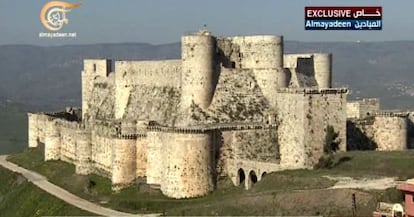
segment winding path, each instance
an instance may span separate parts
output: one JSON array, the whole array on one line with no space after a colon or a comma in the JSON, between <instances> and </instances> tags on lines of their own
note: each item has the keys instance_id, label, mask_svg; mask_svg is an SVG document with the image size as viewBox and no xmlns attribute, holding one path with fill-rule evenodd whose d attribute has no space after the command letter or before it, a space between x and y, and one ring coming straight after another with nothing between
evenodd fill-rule
<instances>
[{"instance_id":1,"label":"winding path","mask_svg":"<svg viewBox=\"0 0 414 217\"><path fill-rule=\"evenodd\" d=\"M21 174L25 177L31 182L43 190L66 202L83 210L103 216L113 217L128 216L147 216L145 217L154 216L159 216L159 214L134 214L126 213L118 211L103 207L91 202L81 198L75 195L56 185L49 182L47 178L37 173L23 168L6 160L7 155L0 155L0 166L10 170Z\"/></svg>"}]
</instances>

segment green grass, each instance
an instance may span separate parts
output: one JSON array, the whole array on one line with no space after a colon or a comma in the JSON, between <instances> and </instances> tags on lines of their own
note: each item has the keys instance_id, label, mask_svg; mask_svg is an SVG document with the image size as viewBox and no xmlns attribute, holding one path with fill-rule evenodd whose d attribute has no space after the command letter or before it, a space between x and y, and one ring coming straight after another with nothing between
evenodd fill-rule
<instances>
[{"instance_id":1,"label":"green grass","mask_svg":"<svg viewBox=\"0 0 414 217\"><path fill-rule=\"evenodd\" d=\"M370 215L375 208L378 201L395 202L400 202L400 192L392 188L386 191L368 191L347 189L329 190L324 189L336 183L321 176L328 175L361 177L396 176L405 179L413 175L409 168L414 162L414 152L410 151L404 152L352 152L336 154L334 159L335 167L331 169L307 170L293 170L267 174L262 180L254 185L252 189L247 191L240 187L234 187L228 179L220 180L218 184L218 189L204 197L178 200L165 197L160 191L152 189L143 184L136 184L117 193L112 193L110 180L96 175L80 176L75 174L75 169L73 165L59 161L44 162L42 152L38 149L27 149L23 152L10 156L9 160L29 169L36 171L46 176L52 182L81 197L114 209L134 213L147 213L156 212L171 215L302 215L332 215L346 215L350 213L350 193L357 193L359 214ZM91 187L90 183L95 183Z\"/></svg>"},{"instance_id":2,"label":"green grass","mask_svg":"<svg viewBox=\"0 0 414 217\"><path fill-rule=\"evenodd\" d=\"M82 215L94 215L67 204L59 199L54 197L43 191L28 181L22 176L16 173L14 173L0 166L0 216L15 217L32 216L75 215L79 216Z\"/></svg>"},{"instance_id":3,"label":"green grass","mask_svg":"<svg viewBox=\"0 0 414 217\"><path fill-rule=\"evenodd\" d=\"M16 153L23 150L27 145L27 116L25 110L16 105L8 104L4 104L0 103L0 154Z\"/></svg>"},{"instance_id":4,"label":"green grass","mask_svg":"<svg viewBox=\"0 0 414 217\"><path fill-rule=\"evenodd\" d=\"M335 159L336 166L333 168L328 170L324 169L314 171L321 174L348 176L355 177L372 177L381 176L398 177L398 179L403 180L414 177L414 170L412 170L412 166L414 163L414 150L408 150L406 151L389 151L385 152L371 151L354 151L336 154Z\"/></svg>"}]
</instances>

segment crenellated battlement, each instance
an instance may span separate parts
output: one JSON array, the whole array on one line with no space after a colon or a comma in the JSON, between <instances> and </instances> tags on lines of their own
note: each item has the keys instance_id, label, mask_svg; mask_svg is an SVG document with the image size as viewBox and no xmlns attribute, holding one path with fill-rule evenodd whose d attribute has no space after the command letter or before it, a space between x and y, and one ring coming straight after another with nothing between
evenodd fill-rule
<instances>
[{"instance_id":1,"label":"crenellated battlement","mask_svg":"<svg viewBox=\"0 0 414 217\"><path fill-rule=\"evenodd\" d=\"M131 140L135 140L141 138L146 138L147 136L147 134L118 134L120 135L116 135L115 138L122 139Z\"/></svg>"},{"instance_id":2,"label":"crenellated battlement","mask_svg":"<svg viewBox=\"0 0 414 217\"><path fill-rule=\"evenodd\" d=\"M310 88L282 88L277 90L278 93L284 93L303 94L307 95L310 94L346 94L350 91L349 90L348 88L324 88L320 89Z\"/></svg>"},{"instance_id":3,"label":"crenellated battlement","mask_svg":"<svg viewBox=\"0 0 414 217\"><path fill-rule=\"evenodd\" d=\"M408 118L409 114L409 112L401 112L385 111L380 111L373 114L377 117L395 117L404 118Z\"/></svg>"},{"instance_id":4,"label":"crenellated battlement","mask_svg":"<svg viewBox=\"0 0 414 217\"><path fill-rule=\"evenodd\" d=\"M261 123L257 123L259 124L221 124L203 125L187 127L182 127L178 128L176 127L154 126L148 126L148 131L157 132L179 133L184 134L194 134L205 133L219 130L220 131L236 131L247 130L270 129L277 129L277 125L264 125Z\"/></svg>"},{"instance_id":5,"label":"crenellated battlement","mask_svg":"<svg viewBox=\"0 0 414 217\"><path fill-rule=\"evenodd\" d=\"M214 189L214 177L229 176L233 181L239 178L240 165L255 165L244 168L260 174L285 169L311 168L322 154L328 127L333 127L337 133L341 151L345 150L346 136L346 88L332 88L332 54L310 54L284 55L283 37L276 35L256 35L252 36L216 37L205 29L195 34L186 34L181 37L181 58L172 60L147 60L143 61L127 60L113 61L106 59L85 59L82 74L82 109L71 108L64 112L29 114L29 147L37 147L39 143L45 141L45 160L61 160L76 164L76 173L83 174L97 173L111 178L114 191L133 183L135 179L145 177L147 184L159 185L162 192L169 197L180 198L203 196Z\"/></svg>"}]
</instances>

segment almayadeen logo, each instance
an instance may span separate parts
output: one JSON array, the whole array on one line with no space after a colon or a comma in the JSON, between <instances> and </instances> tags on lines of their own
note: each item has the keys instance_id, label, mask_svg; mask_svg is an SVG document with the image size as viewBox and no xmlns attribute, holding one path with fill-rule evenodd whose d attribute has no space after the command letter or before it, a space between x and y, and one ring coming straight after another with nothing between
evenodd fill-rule
<instances>
[{"instance_id":1,"label":"almayadeen logo","mask_svg":"<svg viewBox=\"0 0 414 217\"><path fill-rule=\"evenodd\" d=\"M76 32L69 33L59 32L63 27L65 25L69 23L69 21L67 17L67 13L71 11L71 9L77 8L81 6L81 4L70 3L61 1L52 1L45 4L41 10L40 16L40 20L45 29L49 30L51 32L43 32L39 33L39 37L56 38L68 37L72 38L76 37Z\"/></svg>"}]
</instances>

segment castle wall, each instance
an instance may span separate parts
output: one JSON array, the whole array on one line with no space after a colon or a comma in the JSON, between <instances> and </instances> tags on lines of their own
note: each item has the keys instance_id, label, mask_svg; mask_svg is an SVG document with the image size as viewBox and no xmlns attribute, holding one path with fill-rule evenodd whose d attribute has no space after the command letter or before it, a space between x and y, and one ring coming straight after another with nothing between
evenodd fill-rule
<instances>
[{"instance_id":1,"label":"castle wall","mask_svg":"<svg viewBox=\"0 0 414 217\"><path fill-rule=\"evenodd\" d=\"M299 90L290 90L286 89L276 93L279 100L278 105L278 120L280 124L278 130L278 134L281 159L281 166L287 169L310 168L317 163L319 159L323 154L323 148L325 144L326 135L328 131L328 127L332 127L338 135L336 140L339 144L339 150L346 151L346 89L331 89L323 91L297 89Z\"/></svg>"},{"instance_id":2,"label":"castle wall","mask_svg":"<svg viewBox=\"0 0 414 217\"><path fill-rule=\"evenodd\" d=\"M278 140L277 129L272 129L243 130L233 131L231 141L232 149L234 152L234 158L236 159L254 161L258 162L279 163L279 147Z\"/></svg>"},{"instance_id":3,"label":"castle wall","mask_svg":"<svg viewBox=\"0 0 414 217\"><path fill-rule=\"evenodd\" d=\"M369 98L371 99L366 98L361 100L347 102L347 117L350 118L363 119L369 116L373 115L380 110L380 103L378 98Z\"/></svg>"},{"instance_id":4,"label":"castle wall","mask_svg":"<svg viewBox=\"0 0 414 217\"><path fill-rule=\"evenodd\" d=\"M348 151L357 150L373 150L377 149L377 145L374 139L375 131L374 126L373 128L375 118L373 116L368 119L352 119L347 121L347 149Z\"/></svg>"},{"instance_id":5,"label":"castle wall","mask_svg":"<svg viewBox=\"0 0 414 217\"><path fill-rule=\"evenodd\" d=\"M89 113L90 102L93 96L93 91L95 79L96 77L100 77L104 78L108 77L109 74L111 69L111 62L110 60L102 59L85 59L84 62L84 68L81 74L82 76L82 119L86 119L85 115Z\"/></svg>"},{"instance_id":6,"label":"castle wall","mask_svg":"<svg viewBox=\"0 0 414 217\"><path fill-rule=\"evenodd\" d=\"M158 87L138 86L133 88L132 89L125 110L123 114L123 119L152 120L164 125L172 125L178 115L179 105L181 97L180 93L180 89L173 87Z\"/></svg>"},{"instance_id":7,"label":"castle wall","mask_svg":"<svg viewBox=\"0 0 414 217\"><path fill-rule=\"evenodd\" d=\"M382 151L393 150L403 150L407 149L407 117L404 115L395 115L391 113L389 114L384 113L382 114L377 114L375 117L374 127L375 131L374 140L377 142L378 150Z\"/></svg>"},{"instance_id":8,"label":"castle wall","mask_svg":"<svg viewBox=\"0 0 414 217\"><path fill-rule=\"evenodd\" d=\"M76 143L76 160L75 164L76 168L76 174L85 175L87 175L93 172L92 163L91 164L92 158L92 150L91 137L90 132L86 132L82 130L79 130L75 133L77 134Z\"/></svg>"},{"instance_id":9,"label":"castle wall","mask_svg":"<svg viewBox=\"0 0 414 217\"><path fill-rule=\"evenodd\" d=\"M98 119L109 120L114 118L115 88L115 77L114 73L111 73L106 76L103 76L107 73L102 73L86 71L82 71L82 119L88 128L92 124L94 120Z\"/></svg>"},{"instance_id":10,"label":"castle wall","mask_svg":"<svg viewBox=\"0 0 414 217\"><path fill-rule=\"evenodd\" d=\"M77 159L76 152L76 145L77 135L75 130L67 128L61 126L60 128L61 152L61 156L60 160L70 163L72 163L76 162L76 157Z\"/></svg>"},{"instance_id":11,"label":"castle wall","mask_svg":"<svg viewBox=\"0 0 414 217\"><path fill-rule=\"evenodd\" d=\"M47 132L46 128L46 124L49 120L48 116L44 114L38 114L28 113L28 137L29 147L34 148L38 147L40 142L41 143L45 143L46 132Z\"/></svg>"},{"instance_id":12,"label":"castle wall","mask_svg":"<svg viewBox=\"0 0 414 217\"><path fill-rule=\"evenodd\" d=\"M30 113L28 113L28 144L29 148L37 148L39 145L39 129L41 126L41 124L39 120L39 115Z\"/></svg>"},{"instance_id":13,"label":"castle wall","mask_svg":"<svg viewBox=\"0 0 414 217\"><path fill-rule=\"evenodd\" d=\"M220 76L212 102L209 108L205 110L195 107L192 111L191 117L193 122L186 121L188 125L197 125L207 123L250 123L265 122L271 114L273 115L268 101L264 96L261 89L256 81L254 74L251 69L234 69L222 68ZM236 74L239 76L234 76Z\"/></svg>"},{"instance_id":14,"label":"castle wall","mask_svg":"<svg viewBox=\"0 0 414 217\"><path fill-rule=\"evenodd\" d=\"M215 38L209 35L187 35L181 37L182 67L182 86L181 107L185 109L189 108L193 102L204 109L210 105L215 89L218 78L218 66L216 62L216 42Z\"/></svg>"},{"instance_id":15,"label":"castle wall","mask_svg":"<svg viewBox=\"0 0 414 217\"><path fill-rule=\"evenodd\" d=\"M161 183L161 179L163 175L163 163L165 162L162 147L163 142L161 133L159 132L148 132L147 135L147 158L146 171L147 183L150 184L160 185Z\"/></svg>"},{"instance_id":16,"label":"castle wall","mask_svg":"<svg viewBox=\"0 0 414 217\"><path fill-rule=\"evenodd\" d=\"M49 118L49 119L46 123L45 147L45 161L52 160L58 160L60 159L61 151L61 146L60 131L59 127L56 122L53 118Z\"/></svg>"},{"instance_id":17,"label":"castle wall","mask_svg":"<svg viewBox=\"0 0 414 217\"><path fill-rule=\"evenodd\" d=\"M285 68L289 68L293 72L297 71L296 75L304 74L311 78L315 79L316 83L319 88L328 88L332 87L332 55L325 53L315 53L311 54L284 54L284 62L283 64ZM307 81L308 85L313 87L313 81Z\"/></svg>"},{"instance_id":18,"label":"castle wall","mask_svg":"<svg viewBox=\"0 0 414 217\"><path fill-rule=\"evenodd\" d=\"M274 68L283 68L283 36L267 35L260 35L258 36L240 36L231 38L233 44L237 45L239 49L241 62L241 68L257 69Z\"/></svg>"},{"instance_id":19,"label":"castle wall","mask_svg":"<svg viewBox=\"0 0 414 217\"><path fill-rule=\"evenodd\" d=\"M414 114L413 112L409 112L408 114L407 127L407 131L408 139L407 137L408 147L409 149L413 149L414 147Z\"/></svg>"},{"instance_id":20,"label":"castle wall","mask_svg":"<svg viewBox=\"0 0 414 217\"><path fill-rule=\"evenodd\" d=\"M112 147L115 143L114 139L106 137L107 136L101 136L96 134L95 131L92 131L91 140L91 147L92 153L91 158L91 162L94 169L94 172L100 175L111 178L112 168Z\"/></svg>"},{"instance_id":21,"label":"castle wall","mask_svg":"<svg viewBox=\"0 0 414 217\"><path fill-rule=\"evenodd\" d=\"M161 61L117 61L115 64L115 82L116 86L115 91L115 118L119 119L123 117L130 99L131 91L136 87L160 87L179 88L181 84L181 60L165 60Z\"/></svg>"},{"instance_id":22,"label":"castle wall","mask_svg":"<svg viewBox=\"0 0 414 217\"><path fill-rule=\"evenodd\" d=\"M245 188L249 189L252 183L248 176L252 172L257 175L259 181L261 178L263 173L268 173L281 170L282 168L280 164L279 149L278 145L277 130L276 128L269 129L254 129L246 130L226 131L222 132L221 138L217 139L223 143L219 146L218 156L216 166L217 176L229 176L235 186L240 184L239 170L243 170L245 174Z\"/></svg>"},{"instance_id":23,"label":"castle wall","mask_svg":"<svg viewBox=\"0 0 414 217\"><path fill-rule=\"evenodd\" d=\"M274 92L279 88L287 87L290 79L289 72L283 68L283 37L279 36L241 36L241 37L232 37L232 43L238 46L240 59L240 67L246 69L252 69L258 84L262 90L263 94L268 100L271 106L275 108L277 99L274 96Z\"/></svg>"},{"instance_id":24,"label":"castle wall","mask_svg":"<svg viewBox=\"0 0 414 217\"><path fill-rule=\"evenodd\" d=\"M147 165L147 152L148 154L147 145L147 138L145 137L138 137L136 141L136 177L145 177L146 175L147 169L146 171Z\"/></svg>"},{"instance_id":25,"label":"castle wall","mask_svg":"<svg viewBox=\"0 0 414 217\"><path fill-rule=\"evenodd\" d=\"M319 88L331 88L332 86L332 54L326 54L318 53L313 56L315 71L315 78L318 84Z\"/></svg>"},{"instance_id":26,"label":"castle wall","mask_svg":"<svg viewBox=\"0 0 414 217\"><path fill-rule=\"evenodd\" d=\"M232 181L234 185L238 186L239 185L243 183L240 183L240 177L238 172L241 170L244 172L245 176L244 185L245 189L249 189L253 183L250 179L249 174L254 173L257 177L259 182L266 174L270 173L283 170L285 168L282 168L280 164L276 163L271 163L254 161L246 160L239 160L229 159L227 164L226 171L228 171L228 175Z\"/></svg>"},{"instance_id":27,"label":"castle wall","mask_svg":"<svg viewBox=\"0 0 414 217\"><path fill-rule=\"evenodd\" d=\"M177 132L172 133L164 133L164 136L167 142L163 144L164 157L163 174L161 186L161 191L167 196L175 198L184 198L202 196L213 190L214 187L212 177L212 157L213 147L212 134L208 133L203 133L181 134Z\"/></svg>"},{"instance_id":28,"label":"castle wall","mask_svg":"<svg viewBox=\"0 0 414 217\"><path fill-rule=\"evenodd\" d=\"M129 185L133 182L136 177L136 143L135 139L131 138L124 138L123 137L114 139L115 144L112 147L112 179L111 177L112 185L112 189L116 191L121 189Z\"/></svg>"}]
</instances>

